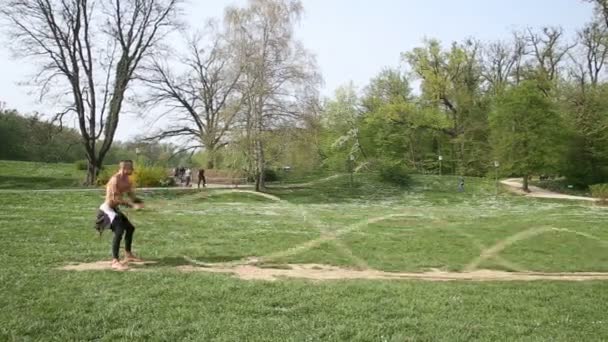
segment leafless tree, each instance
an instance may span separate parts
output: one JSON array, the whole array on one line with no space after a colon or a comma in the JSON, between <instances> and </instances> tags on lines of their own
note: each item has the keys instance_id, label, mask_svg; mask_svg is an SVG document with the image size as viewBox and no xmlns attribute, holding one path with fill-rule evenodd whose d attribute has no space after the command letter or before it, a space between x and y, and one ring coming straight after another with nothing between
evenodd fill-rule
<instances>
[{"instance_id":1,"label":"leafless tree","mask_svg":"<svg viewBox=\"0 0 608 342\"><path fill-rule=\"evenodd\" d=\"M572 73L584 92L587 85L587 77L591 86L594 87L599 83L601 75L608 57L608 29L601 23L595 21L586 25L583 29L578 32L579 48L570 54L574 69Z\"/></svg>"},{"instance_id":2,"label":"leafless tree","mask_svg":"<svg viewBox=\"0 0 608 342\"><path fill-rule=\"evenodd\" d=\"M563 42L563 29L554 27L544 27L539 34L531 29L527 29L527 33L526 38L529 45L532 56L534 60L534 65L540 77L549 82L552 82L558 78L558 74L560 70L560 66L570 50L576 46L576 43L570 44Z\"/></svg>"},{"instance_id":3,"label":"leafless tree","mask_svg":"<svg viewBox=\"0 0 608 342\"><path fill-rule=\"evenodd\" d=\"M107 0L103 1L85 0L0 0L0 15L6 22L5 26L13 42L14 51L17 56L32 58L40 67L34 80L41 89L41 94L47 94L50 89L61 89L55 93L67 102L68 106L54 117L61 122L65 115L72 114L76 115L88 163L87 184L93 184L105 157L113 142L125 96L125 92L145 59L151 55L176 22L179 9L179 0Z\"/></svg>"},{"instance_id":4,"label":"leafless tree","mask_svg":"<svg viewBox=\"0 0 608 342\"><path fill-rule=\"evenodd\" d=\"M243 84L245 126L250 148L248 152L256 182L255 189L260 192L265 188L264 175L266 164L264 153L264 132L280 123L297 118L300 113L298 103L298 95L306 88L313 88L320 81L313 58L293 35L294 24L299 20L303 9L300 0L250 0L245 8L231 7L226 12L226 20L232 44L238 53L240 61L244 67Z\"/></svg>"},{"instance_id":5,"label":"leafless tree","mask_svg":"<svg viewBox=\"0 0 608 342\"><path fill-rule=\"evenodd\" d=\"M145 102L147 106L163 105L169 109L164 113L171 116L173 124L149 139L162 139L176 137L185 137L187 141L184 149L204 148L210 154L206 167L210 169L214 167L214 157L217 151L228 142L227 135L232 127L243 103L243 96L239 89L243 66L234 58L235 54L231 51L222 34L212 31L207 40L199 34L188 41L189 50L188 54L180 58L183 72L176 76L173 67L169 67L170 59L155 59L148 70L144 80L150 91Z\"/></svg>"}]
</instances>

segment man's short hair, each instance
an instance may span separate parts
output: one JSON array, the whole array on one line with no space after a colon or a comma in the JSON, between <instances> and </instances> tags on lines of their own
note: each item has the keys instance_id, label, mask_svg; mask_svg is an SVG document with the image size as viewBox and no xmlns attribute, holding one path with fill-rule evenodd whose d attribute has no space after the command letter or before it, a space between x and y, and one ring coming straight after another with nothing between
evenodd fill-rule
<instances>
[{"instance_id":1,"label":"man's short hair","mask_svg":"<svg viewBox=\"0 0 608 342\"><path fill-rule=\"evenodd\" d=\"M119 166L123 167L124 165L128 163L132 165L131 166L133 165L133 161L129 159L125 159L127 160L122 160L119 162Z\"/></svg>"}]
</instances>

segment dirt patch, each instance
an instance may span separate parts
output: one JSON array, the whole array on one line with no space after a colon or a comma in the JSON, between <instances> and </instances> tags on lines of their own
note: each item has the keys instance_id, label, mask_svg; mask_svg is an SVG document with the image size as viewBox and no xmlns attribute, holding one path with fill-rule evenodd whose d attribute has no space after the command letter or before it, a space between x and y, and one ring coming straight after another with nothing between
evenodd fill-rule
<instances>
[{"instance_id":1,"label":"dirt patch","mask_svg":"<svg viewBox=\"0 0 608 342\"><path fill-rule=\"evenodd\" d=\"M113 270L111 266L111 261L96 261L98 262L86 263L74 263L60 268L64 270L75 271L92 271L109 270ZM147 261L143 262L132 262L128 263L129 269L127 270L136 270L148 265L153 265L157 263L154 261Z\"/></svg>"},{"instance_id":2,"label":"dirt patch","mask_svg":"<svg viewBox=\"0 0 608 342\"><path fill-rule=\"evenodd\" d=\"M573 281L608 280L608 273L594 273L590 272L572 273L517 272L509 272L490 270L479 270L468 272L449 272L436 270L420 273L388 272L370 269L364 270L357 270L317 264L299 264L283 265L279 268L272 268L254 265L245 265L229 266L225 264L209 264L205 266L188 265L175 267L178 271L187 272L200 272L230 274L244 280L257 280L274 281L284 278L306 279L317 281L354 280L413 280L436 281L533 281L537 280L552 281ZM111 270L110 262L105 261L90 263L76 264L65 266L60 269L75 271L88 271ZM129 268L130 271L136 271L153 270L148 265L154 266L154 262L138 263L136 267Z\"/></svg>"},{"instance_id":3,"label":"dirt patch","mask_svg":"<svg viewBox=\"0 0 608 342\"><path fill-rule=\"evenodd\" d=\"M470 272L448 272L437 270L421 273L407 273L387 272L375 270L355 270L316 264L295 264L289 269L262 268L251 265L244 265L227 268L184 266L178 267L181 271L190 272L228 273L245 280L262 280L273 281L282 278L294 278L314 280L318 281L339 280L414 280L437 281L526 281L543 280L568 281L608 280L608 273L551 273L525 272L509 272L489 270L478 270Z\"/></svg>"}]
</instances>

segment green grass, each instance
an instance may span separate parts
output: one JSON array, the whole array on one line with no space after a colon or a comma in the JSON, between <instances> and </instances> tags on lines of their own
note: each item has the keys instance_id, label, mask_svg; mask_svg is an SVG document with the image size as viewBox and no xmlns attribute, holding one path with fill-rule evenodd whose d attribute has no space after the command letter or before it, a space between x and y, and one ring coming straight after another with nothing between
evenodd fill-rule
<instances>
[{"instance_id":1,"label":"green grass","mask_svg":"<svg viewBox=\"0 0 608 342\"><path fill-rule=\"evenodd\" d=\"M346 176L300 188L273 187L268 192L282 199L278 201L250 194L219 191L165 191L142 193L148 208L127 213L137 227L134 245L136 253L159 264L145 267L149 272L117 272L105 271L71 272L57 269L71 262L90 262L108 259L111 236L107 232L99 239L93 228L93 217L104 196L99 192L33 193L0 193L0 308L0 340L81 340L312 341L468 341L472 340L495 341L588 341L608 338L608 318L605 312L608 295L608 282L441 282L369 280L316 282L286 278L275 282L238 280L226 274L180 273L174 266L189 264L183 256L202 262L228 262L255 256L278 255L263 267L283 267L288 263L315 263L357 268L357 258L372 268L388 271L423 271L433 268L460 272L485 249L519 232L541 227L561 228L509 245L499 256L530 271L608 271L608 214L608 210L585 203L523 198L505 194L495 197L493 180L467 179L467 192L457 194L457 177L417 176L411 189L398 188L376 182L373 175L358 175L352 189ZM295 254L280 253L323 235L337 237ZM480 265L485 268L511 270L492 257ZM388 217L371 224L360 223L376 217Z\"/></svg>"},{"instance_id":2,"label":"green grass","mask_svg":"<svg viewBox=\"0 0 608 342\"><path fill-rule=\"evenodd\" d=\"M44 189L77 187L82 184L85 178L85 171L77 170L75 164L61 163L52 164L44 163L32 162L10 161L0 160L0 189Z\"/></svg>"}]
</instances>

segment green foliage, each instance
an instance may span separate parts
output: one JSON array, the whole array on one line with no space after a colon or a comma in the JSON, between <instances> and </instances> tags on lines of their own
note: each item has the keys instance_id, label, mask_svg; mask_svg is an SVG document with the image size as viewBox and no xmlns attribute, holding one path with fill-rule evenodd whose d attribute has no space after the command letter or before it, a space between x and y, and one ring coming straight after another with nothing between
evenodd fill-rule
<instances>
[{"instance_id":1,"label":"green foliage","mask_svg":"<svg viewBox=\"0 0 608 342\"><path fill-rule=\"evenodd\" d=\"M117 172L117 167L111 167L107 166L101 170L98 175L97 178L96 182L98 186L105 186L113 175Z\"/></svg>"},{"instance_id":2,"label":"green foliage","mask_svg":"<svg viewBox=\"0 0 608 342\"><path fill-rule=\"evenodd\" d=\"M154 166L136 165L134 175L133 173L132 180L136 187L156 187L161 186L164 184L168 184L167 178L169 178L168 171L163 167L158 166Z\"/></svg>"},{"instance_id":3,"label":"green foliage","mask_svg":"<svg viewBox=\"0 0 608 342\"><path fill-rule=\"evenodd\" d=\"M22 116L16 111L0 111L0 155L0 159L9 160L35 161L44 162L66 162L70 163L82 158L84 155L84 151L80 144L80 136L75 130L67 128L61 128L44 120L37 114L29 116Z\"/></svg>"},{"instance_id":4,"label":"green foliage","mask_svg":"<svg viewBox=\"0 0 608 342\"><path fill-rule=\"evenodd\" d=\"M382 164L379 169L379 179L384 182L400 186L407 186L411 185L412 181L409 171L403 164Z\"/></svg>"},{"instance_id":5,"label":"green foliage","mask_svg":"<svg viewBox=\"0 0 608 342\"><path fill-rule=\"evenodd\" d=\"M353 83L339 88L335 91L335 100L331 100L326 103L321 123L324 130L321 136L321 154L324 158L323 165L328 169L336 171L344 171L347 160L352 156L360 155L362 150L359 131L359 122L361 118L359 110L359 100Z\"/></svg>"},{"instance_id":6,"label":"green foliage","mask_svg":"<svg viewBox=\"0 0 608 342\"><path fill-rule=\"evenodd\" d=\"M264 180L267 182L272 182L280 180L280 179L279 175L277 171L273 169L268 169L268 168L264 170Z\"/></svg>"},{"instance_id":7,"label":"green foliage","mask_svg":"<svg viewBox=\"0 0 608 342\"><path fill-rule=\"evenodd\" d=\"M568 126L567 152L562 171L571 183L580 186L599 183L608 182L608 85L601 85L587 90L583 92L573 87L568 87L563 90L566 98L564 111Z\"/></svg>"},{"instance_id":8,"label":"green foliage","mask_svg":"<svg viewBox=\"0 0 608 342\"><path fill-rule=\"evenodd\" d=\"M590 188L593 197L598 198L600 199L601 203L606 204L608 204L608 183L603 183L605 184L599 184L591 185Z\"/></svg>"},{"instance_id":9,"label":"green foliage","mask_svg":"<svg viewBox=\"0 0 608 342\"><path fill-rule=\"evenodd\" d=\"M543 92L535 81L526 81L521 84L505 90L504 94L498 98L490 115L491 135L491 141L496 158L501 162L501 169L506 173L520 176L544 173L551 174L557 169L565 147L563 136L564 132L562 120L551 101Z\"/></svg>"},{"instance_id":10,"label":"green foliage","mask_svg":"<svg viewBox=\"0 0 608 342\"><path fill-rule=\"evenodd\" d=\"M87 170L88 168L88 161L86 160L78 160L75 162L75 166L77 170Z\"/></svg>"}]
</instances>

